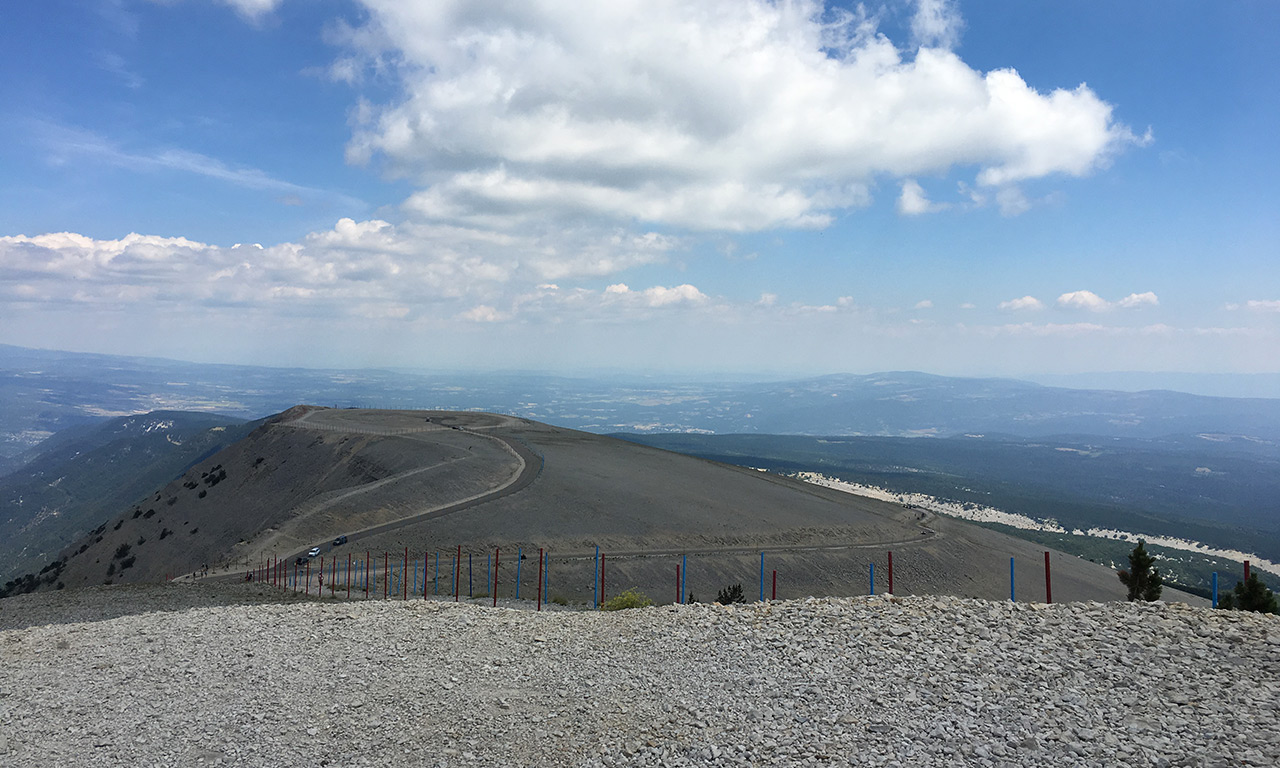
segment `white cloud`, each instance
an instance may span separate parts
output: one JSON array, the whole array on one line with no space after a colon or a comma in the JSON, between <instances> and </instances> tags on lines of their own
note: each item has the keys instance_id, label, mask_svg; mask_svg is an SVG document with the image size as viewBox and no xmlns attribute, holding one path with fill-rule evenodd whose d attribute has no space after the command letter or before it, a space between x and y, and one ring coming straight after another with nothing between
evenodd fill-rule
<instances>
[{"instance_id":1,"label":"white cloud","mask_svg":"<svg viewBox=\"0 0 1280 768\"><path fill-rule=\"evenodd\" d=\"M1268 312L1280 312L1280 300L1249 300L1245 303L1244 308L1255 311ZM1229 304L1225 307L1230 310L1238 309L1242 305L1236 304Z\"/></svg>"},{"instance_id":2,"label":"white cloud","mask_svg":"<svg viewBox=\"0 0 1280 768\"><path fill-rule=\"evenodd\" d=\"M963 24L954 0L917 0L917 8L911 23L912 39L918 46L951 49L958 43Z\"/></svg>"},{"instance_id":3,"label":"white cloud","mask_svg":"<svg viewBox=\"0 0 1280 768\"><path fill-rule=\"evenodd\" d=\"M1111 304L1094 293L1086 290L1081 290L1062 294L1055 300L1059 307L1071 309L1082 309L1092 311L1104 311L1111 308Z\"/></svg>"},{"instance_id":4,"label":"white cloud","mask_svg":"<svg viewBox=\"0 0 1280 768\"><path fill-rule=\"evenodd\" d=\"M1017 186L1006 186L1001 188L996 192L995 197L1001 215L1010 217L1020 215L1030 209L1031 203Z\"/></svg>"},{"instance_id":5,"label":"white cloud","mask_svg":"<svg viewBox=\"0 0 1280 768\"><path fill-rule=\"evenodd\" d=\"M830 11L817 1L707 0L703 2L507 3L494 0L361 0L370 12L365 26L346 31L341 78L357 81L349 62L359 59L398 74L402 91L392 104L362 104L347 156L358 163L380 156L388 170L424 185L407 205L418 216L497 228L557 217L649 222L695 229L737 231L826 226L837 212L868 203L870 186L879 175L900 178L974 168L978 185L1001 189L1003 211L1018 210L1016 182L1055 174L1086 175L1138 138L1112 117L1112 107L1084 86L1039 93L1010 68L979 73L946 48L925 47L909 59L862 13ZM913 32L923 45L950 46L959 28L952 4L932 1L918 5Z\"/></svg>"},{"instance_id":6,"label":"white cloud","mask_svg":"<svg viewBox=\"0 0 1280 768\"><path fill-rule=\"evenodd\" d=\"M897 211L903 215L919 215L946 209L948 205L931 202L920 184L912 179L906 179L901 186L901 193L897 202Z\"/></svg>"},{"instance_id":7,"label":"white cloud","mask_svg":"<svg viewBox=\"0 0 1280 768\"><path fill-rule=\"evenodd\" d=\"M686 303L691 304L702 304L709 298L693 285L686 284L670 287L656 286L640 291L633 291L624 283L607 286L604 292L605 297L623 300L630 304L654 308Z\"/></svg>"},{"instance_id":8,"label":"white cloud","mask_svg":"<svg viewBox=\"0 0 1280 768\"><path fill-rule=\"evenodd\" d=\"M1033 296L1028 295L1023 297L1002 302L999 305L999 309L1016 311L1025 310L1039 310L1044 308L1044 304Z\"/></svg>"},{"instance_id":9,"label":"white cloud","mask_svg":"<svg viewBox=\"0 0 1280 768\"><path fill-rule=\"evenodd\" d=\"M963 310L971 310L976 309L976 305L970 302L966 302L959 305L959 308Z\"/></svg>"},{"instance_id":10,"label":"white cloud","mask_svg":"<svg viewBox=\"0 0 1280 768\"><path fill-rule=\"evenodd\" d=\"M1132 293L1117 302L1117 306L1124 308L1139 308L1147 306L1157 306L1159 302L1158 298L1154 292L1149 291L1142 293Z\"/></svg>"},{"instance_id":11,"label":"white cloud","mask_svg":"<svg viewBox=\"0 0 1280 768\"><path fill-rule=\"evenodd\" d=\"M914 305L914 309L927 309L933 307L933 301L926 299L918 302Z\"/></svg>"},{"instance_id":12,"label":"white cloud","mask_svg":"<svg viewBox=\"0 0 1280 768\"><path fill-rule=\"evenodd\" d=\"M382 220L357 221L344 217L331 229L311 233L298 241L264 247L256 243L224 247L178 238L131 234L117 240L98 240L74 233L0 237L0 273L6 281L30 285L47 302L121 303L125 294L159 303L254 306L282 310L299 302L346 311L348 307L384 301L397 307L415 307L471 299L482 305L493 305L533 286L556 291L547 279L595 277L661 259L675 241L661 236L563 232L510 235L460 227L409 222L397 226ZM641 301L653 306L694 299L702 295L690 286L652 289L641 294Z\"/></svg>"},{"instance_id":13,"label":"white cloud","mask_svg":"<svg viewBox=\"0 0 1280 768\"><path fill-rule=\"evenodd\" d=\"M1096 312L1108 311L1116 308L1129 309L1136 309L1145 307L1158 306L1159 302L1157 295L1153 292L1132 293L1117 302L1111 302L1088 290L1080 290L1062 294L1057 299L1056 303L1060 308L1085 310Z\"/></svg>"}]
</instances>

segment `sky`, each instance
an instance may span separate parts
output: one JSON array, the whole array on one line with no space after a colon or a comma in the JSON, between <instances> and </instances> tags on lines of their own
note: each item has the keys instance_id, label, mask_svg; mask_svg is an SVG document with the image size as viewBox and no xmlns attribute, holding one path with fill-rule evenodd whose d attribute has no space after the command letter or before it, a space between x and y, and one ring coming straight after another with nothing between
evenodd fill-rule
<instances>
[{"instance_id":1,"label":"sky","mask_svg":"<svg viewBox=\"0 0 1280 768\"><path fill-rule=\"evenodd\" d=\"M907 369L954 375L1072 374L1113 371L1255 373L1280 371L1280 148L1280 56L1273 40L1280 18L1277 2L898 0L863 4L751 0L569 2L465 0L43 0L0 7L0 344L266 365L801 375Z\"/></svg>"}]
</instances>

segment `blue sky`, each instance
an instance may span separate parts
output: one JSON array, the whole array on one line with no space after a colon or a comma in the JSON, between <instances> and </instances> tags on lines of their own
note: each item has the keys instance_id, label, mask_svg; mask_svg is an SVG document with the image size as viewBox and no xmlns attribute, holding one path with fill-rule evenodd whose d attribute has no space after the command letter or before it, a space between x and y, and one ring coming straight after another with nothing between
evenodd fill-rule
<instances>
[{"instance_id":1,"label":"blue sky","mask_svg":"<svg viewBox=\"0 0 1280 768\"><path fill-rule=\"evenodd\" d=\"M1002 375L1104 371L1274 372L1280 369L1280 201L1277 196L1280 60L1270 35L1280 27L1280 6L1269 2L893 2L858 5L723 0L595 4L353 0L49 0L0 8L0 343L243 363L800 374L909 368L947 374Z\"/></svg>"}]
</instances>

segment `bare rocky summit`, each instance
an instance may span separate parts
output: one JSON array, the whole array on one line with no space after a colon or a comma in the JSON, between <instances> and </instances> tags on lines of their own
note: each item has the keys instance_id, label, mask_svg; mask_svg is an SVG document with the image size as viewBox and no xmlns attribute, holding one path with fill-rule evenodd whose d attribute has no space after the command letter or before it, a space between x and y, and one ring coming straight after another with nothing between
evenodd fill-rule
<instances>
[{"instance_id":1,"label":"bare rocky summit","mask_svg":"<svg viewBox=\"0 0 1280 768\"><path fill-rule=\"evenodd\" d=\"M467 766L914 765L1062 766L1276 765L1280 757L1280 618L1167 604L1081 603L1042 605L941 597L813 598L766 604L668 606L617 612L544 612L430 601L347 603L282 598L260 587L203 584L101 588L17 597L0 603L0 765Z\"/></svg>"}]
</instances>

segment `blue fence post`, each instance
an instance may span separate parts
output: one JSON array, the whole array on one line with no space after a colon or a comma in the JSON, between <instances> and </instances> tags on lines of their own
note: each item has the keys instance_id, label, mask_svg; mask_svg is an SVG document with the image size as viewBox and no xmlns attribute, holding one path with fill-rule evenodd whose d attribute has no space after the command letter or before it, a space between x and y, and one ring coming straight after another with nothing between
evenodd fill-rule
<instances>
[{"instance_id":1,"label":"blue fence post","mask_svg":"<svg viewBox=\"0 0 1280 768\"><path fill-rule=\"evenodd\" d=\"M593 610L598 610L598 606L599 574L599 546L597 545L595 549L595 576L593 582Z\"/></svg>"},{"instance_id":2,"label":"blue fence post","mask_svg":"<svg viewBox=\"0 0 1280 768\"><path fill-rule=\"evenodd\" d=\"M1211 608L1218 608L1218 574L1216 571L1212 573L1212 595Z\"/></svg>"},{"instance_id":3,"label":"blue fence post","mask_svg":"<svg viewBox=\"0 0 1280 768\"><path fill-rule=\"evenodd\" d=\"M468 594L469 598L474 598L473 589L473 582L472 553L468 552Z\"/></svg>"},{"instance_id":4,"label":"blue fence post","mask_svg":"<svg viewBox=\"0 0 1280 768\"><path fill-rule=\"evenodd\" d=\"M519 599L521 568L523 557L522 552L522 548L518 546L517 565L517 574L515 590L515 599Z\"/></svg>"},{"instance_id":5,"label":"blue fence post","mask_svg":"<svg viewBox=\"0 0 1280 768\"><path fill-rule=\"evenodd\" d=\"M682 555L681 588L681 604L686 604L688 593L686 588L687 578L687 555Z\"/></svg>"},{"instance_id":6,"label":"blue fence post","mask_svg":"<svg viewBox=\"0 0 1280 768\"><path fill-rule=\"evenodd\" d=\"M544 592L549 602L550 598L549 579L549 548L544 554Z\"/></svg>"},{"instance_id":7,"label":"blue fence post","mask_svg":"<svg viewBox=\"0 0 1280 768\"><path fill-rule=\"evenodd\" d=\"M869 578L870 590L869 594L873 596L875 595L874 586L874 563L870 563L870 576Z\"/></svg>"},{"instance_id":8,"label":"blue fence post","mask_svg":"<svg viewBox=\"0 0 1280 768\"><path fill-rule=\"evenodd\" d=\"M1010 557L1010 598L1012 602L1016 602L1015 582L1014 578L1015 570L1015 561L1014 557Z\"/></svg>"},{"instance_id":9,"label":"blue fence post","mask_svg":"<svg viewBox=\"0 0 1280 768\"><path fill-rule=\"evenodd\" d=\"M458 577L457 573L459 564L457 561L458 557L456 553L451 556L451 571L454 576L454 592L458 592Z\"/></svg>"},{"instance_id":10,"label":"blue fence post","mask_svg":"<svg viewBox=\"0 0 1280 768\"><path fill-rule=\"evenodd\" d=\"M764 563L764 553L761 551L760 560L759 587L759 601L763 603L764 601L764 574L765 570Z\"/></svg>"},{"instance_id":11,"label":"blue fence post","mask_svg":"<svg viewBox=\"0 0 1280 768\"><path fill-rule=\"evenodd\" d=\"M439 553L438 550L435 554L435 566L434 581L433 594L438 596L438 587L439 565Z\"/></svg>"},{"instance_id":12,"label":"blue fence post","mask_svg":"<svg viewBox=\"0 0 1280 768\"><path fill-rule=\"evenodd\" d=\"M493 585L492 560L492 553L487 554L487 585Z\"/></svg>"}]
</instances>

